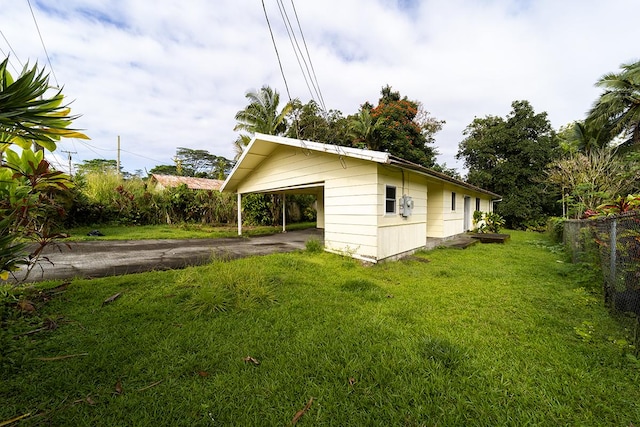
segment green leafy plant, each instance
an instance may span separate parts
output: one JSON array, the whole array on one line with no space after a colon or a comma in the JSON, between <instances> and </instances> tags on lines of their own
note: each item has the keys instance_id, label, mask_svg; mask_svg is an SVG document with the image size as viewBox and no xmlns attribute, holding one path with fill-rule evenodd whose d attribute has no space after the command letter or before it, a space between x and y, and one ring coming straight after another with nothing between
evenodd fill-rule
<instances>
[{"instance_id":1,"label":"green leafy plant","mask_svg":"<svg viewBox=\"0 0 640 427\"><path fill-rule=\"evenodd\" d=\"M484 226L483 219L483 215L484 215L482 211L476 211L478 210L474 211L472 220L473 222L473 228L475 232L481 232L481 230Z\"/></svg>"},{"instance_id":2,"label":"green leafy plant","mask_svg":"<svg viewBox=\"0 0 640 427\"><path fill-rule=\"evenodd\" d=\"M47 92L51 89L48 82L48 75L34 67L30 69L25 68L17 79L13 78L7 69L8 63L8 57L0 65L0 141L10 144L16 144L23 148L29 148L33 142L51 151L55 150L57 141L62 137L71 138L89 139L86 135L68 127L78 116L70 115L70 108L63 103L64 97L59 88L53 96L47 96Z\"/></svg>"},{"instance_id":3,"label":"green leafy plant","mask_svg":"<svg viewBox=\"0 0 640 427\"><path fill-rule=\"evenodd\" d=\"M498 214L493 212L488 212L484 213L480 211L475 211L473 216L474 226L475 226L474 231L481 233L499 233L502 228L505 224L504 218Z\"/></svg>"},{"instance_id":4,"label":"green leafy plant","mask_svg":"<svg viewBox=\"0 0 640 427\"><path fill-rule=\"evenodd\" d=\"M601 212L604 215L613 215L617 214L624 213L640 209L640 194L630 194L625 197L621 196L617 197L613 202L605 204L598 206L597 211Z\"/></svg>"},{"instance_id":5,"label":"green leafy plant","mask_svg":"<svg viewBox=\"0 0 640 427\"><path fill-rule=\"evenodd\" d=\"M60 226L58 221L65 216L65 210L63 193L73 186L69 176L59 171L52 170L42 151L35 152L29 149L23 149L21 155L7 148L4 153L5 161L0 168L0 269L0 278L6 280L9 273L23 266L28 267L24 280L28 278L30 272L40 258L44 248L62 235L57 232ZM29 241L36 244L29 254L24 253L25 248L24 241Z\"/></svg>"}]
</instances>

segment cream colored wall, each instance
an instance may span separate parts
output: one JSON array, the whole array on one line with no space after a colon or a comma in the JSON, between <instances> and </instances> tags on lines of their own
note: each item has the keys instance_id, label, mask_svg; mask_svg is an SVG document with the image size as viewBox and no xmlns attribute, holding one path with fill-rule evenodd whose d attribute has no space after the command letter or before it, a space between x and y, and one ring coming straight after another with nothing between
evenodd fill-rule
<instances>
[{"instance_id":1,"label":"cream colored wall","mask_svg":"<svg viewBox=\"0 0 640 427\"><path fill-rule=\"evenodd\" d=\"M444 204L443 221L444 237L450 237L464 232L464 189L465 188L446 183L444 185L444 192L443 196ZM451 193L456 192L456 210L451 210Z\"/></svg>"},{"instance_id":2,"label":"cream colored wall","mask_svg":"<svg viewBox=\"0 0 640 427\"><path fill-rule=\"evenodd\" d=\"M444 238L444 211L445 207L444 194L444 185L440 182L428 182L427 214L427 220L426 231L427 237L436 238Z\"/></svg>"},{"instance_id":3,"label":"cream colored wall","mask_svg":"<svg viewBox=\"0 0 640 427\"><path fill-rule=\"evenodd\" d=\"M299 185L317 184L324 187L318 198L318 227L325 230L325 248L333 252L349 254L362 259L376 261L425 246L427 237L444 238L464 232L464 195L472 197L471 215L475 209L476 194L465 188L453 184L430 180L424 176L405 169L403 177L401 170L369 161L345 157L340 159L338 155L313 151L305 153L299 148L280 146L238 186L238 193L259 192ZM411 217L405 218L399 214L398 204L394 215L385 215L385 185L395 185L397 190L396 204L405 193L415 201ZM480 194L482 211L490 209L490 198ZM456 210L451 211L451 190L457 193Z\"/></svg>"},{"instance_id":4,"label":"cream colored wall","mask_svg":"<svg viewBox=\"0 0 640 427\"><path fill-rule=\"evenodd\" d=\"M475 208L475 201L476 197L480 198L481 211L488 212L491 210L491 198L487 195L450 183L434 182L429 182L428 213L427 236L434 238L444 238L451 237L464 232L464 200L465 196L471 197L471 205L470 214L472 227L472 219ZM456 192L456 208L454 212L451 208L451 192Z\"/></svg>"},{"instance_id":5,"label":"cream colored wall","mask_svg":"<svg viewBox=\"0 0 640 427\"><path fill-rule=\"evenodd\" d=\"M238 189L239 193L258 192L276 188L320 182L324 182L324 204L319 201L318 217L324 210L324 223L319 219L318 227L323 225L325 230L324 236L326 249L333 252L354 254L362 258L376 260L378 256L377 222L378 210L377 163L345 157L341 160L334 154L311 151L306 154L299 149L286 146L281 146L242 182Z\"/></svg>"},{"instance_id":6,"label":"cream colored wall","mask_svg":"<svg viewBox=\"0 0 640 427\"><path fill-rule=\"evenodd\" d=\"M390 168L384 165L378 165L378 172L378 259L383 259L420 248L424 247L426 243L427 201L427 189L425 177L407 170L403 172L396 168ZM396 186L396 214L385 214L385 194L387 185ZM404 194L411 197L414 203L414 207L410 216L406 217L400 216L399 200Z\"/></svg>"}]
</instances>

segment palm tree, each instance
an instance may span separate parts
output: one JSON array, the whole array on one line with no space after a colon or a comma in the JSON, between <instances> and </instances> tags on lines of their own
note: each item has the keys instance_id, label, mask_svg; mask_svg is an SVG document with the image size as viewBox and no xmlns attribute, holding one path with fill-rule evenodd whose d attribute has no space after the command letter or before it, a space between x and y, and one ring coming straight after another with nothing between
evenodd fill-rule
<instances>
[{"instance_id":1,"label":"palm tree","mask_svg":"<svg viewBox=\"0 0 640 427\"><path fill-rule=\"evenodd\" d=\"M247 146L251 140L250 136L246 134L242 134L238 136L238 137L233 143L235 156L234 157L234 161L238 161L241 156L244 150Z\"/></svg>"},{"instance_id":2,"label":"palm tree","mask_svg":"<svg viewBox=\"0 0 640 427\"><path fill-rule=\"evenodd\" d=\"M621 135L625 138L624 146L638 146L640 142L640 60L634 63L621 65L622 72L616 73L609 73L601 77L595 85L605 89L588 113L587 121L592 121L596 126L604 128L611 125L612 136Z\"/></svg>"},{"instance_id":3,"label":"palm tree","mask_svg":"<svg viewBox=\"0 0 640 427\"><path fill-rule=\"evenodd\" d=\"M353 138L356 145L372 150L376 150L380 149L378 140L376 137L375 132L383 126L384 119L375 120L372 116L370 110L367 108L361 108L360 112L349 121L349 135Z\"/></svg>"},{"instance_id":4,"label":"palm tree","mask_svg":"<svg viewBox=\"0 0 640 427\"><path fill-rule=\"evenodd\" d=\"M250 133L248 134L242 134L234 141L235 161L239 158L251 139L250 134L260 133L272 135L281 135L285 133L287 129L286 117L293 108L292 102L287 103L280 112L278 110L280 99L279 93L268 86L264 86L258 91L248 91L245 96L250 102L244 109L237 112L235 118L238 122L234 128L235 131L244 131Z\"/></svg>"},{"instance_id":5,"label":"palm tree","mask_svg":"<svg viewBox=\"0 0 640 427\"><path fill-rule=\"evenodd\" d=\"M611 126L607 123L603 126L597 126L591 121L576 121L573 124L568 135L567 142L574 147L580 152L588 154L593 151L607 147L613 138L611 134Z\"/></svg>"},{"instance_id":6,"label":"palm tree","mask_svg":"<svg viewBox=\"0 0 640 427\"><path fill-rule=\"evenodd\" d=\"M291 103L287 103L280 112L278 110L280 98L279 93L268 86L264 86L257 92L250 91L246 94L246 98L251 102L244 109L237 112L235 118L238 122L234 129L251 133L260 133L274 135L282 135L286 130L287 125L285 119L286 115L291 111L292 107Z\"/></svg>"}]
</instances>

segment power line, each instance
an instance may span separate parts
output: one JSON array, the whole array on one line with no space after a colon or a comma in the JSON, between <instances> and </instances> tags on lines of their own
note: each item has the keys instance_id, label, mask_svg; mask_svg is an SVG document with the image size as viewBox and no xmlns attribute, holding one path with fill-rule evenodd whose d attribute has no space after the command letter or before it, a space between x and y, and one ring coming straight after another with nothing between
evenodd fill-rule
<instances>
[{"instance_id":1,"label":"power line","mask_svg":"<svg viewBox=\"0 0 640 427\"><path fill-rule=\"evenodd\" d=\"M0 31L0 36L1 34L3 38L16 59L22 68L24 68L24 66L20 60L17 54L2 31L1 29ZM3 51L3 54L4 56L4 52ZM9 56L7 55L5 55L5 56ZM15 71L15 66L14 69Z\"/></svg>"},{"instance_id":2,"label":"power line","mask_svg":"<svg viewBox=\"0 0 640 427\"><path fill-rule=\"evenodd\" d=\"M314 87L316 87L320 101L321 101L323 109L327 112L326 107L324 100L317 77L311 58L309 51L300 22L294 2L294 0L291 0L291 3L301 36L309 61L314 79L316 83Z\"/></svg>"},{"instance_id":3,"label":"power line","mask_svg":"<svg viewBox=\"0 0 640 427\"><path fill-rule=\"evenodd\" d=\"M306 85L308 89L311 96L311 99L315 101L314 95L309 84L309 81L302 65L300 58L301 57L306 66L308 71L308 67L306 61L300 50L296 37L283 4L281 0L277 0L277 4L290 41L297 61L303 76ZM301 55L298 55L298 51L300 51ZM311 83L313 86L313 81Z\"/></svg>"},{"instance_id":4,"label":"power line","mask_svg":"<svg viewBox=\"0 0 640 427\"><path fill-rule=\"evenodd\" d=\"M262 5L265 17L271 37L276 54L280 69L285 85L285 86L290 103L292 100L288 85L282 65L282 64L273 33L266 9L265 5L264 0L262 0Z\"/></svg>"},{"instance_id":5,"label":"power line","mask_svg":"<svg viewBox=\"0 0 640 427\"><path fill-rule=\"evenodd\" d=\"M81 144L97 155L102 157L102 154L97 152L96 150L111 152L117 151L117 147L116 149L101 148L93 146L81 140L76 140ZM163 163L163 161L152 158L136 153L123 149L119 150L121 151L145 159L155 161L153 162Z\"/></svg>"},{"instance_id":6,"label":"power line","mask_svg":"<svg viewBox=\"0 0 640 427\"><path fill-rule=\"evenodd\" d=\"M53 76L56 83L56 85L59 89L59 84L54 70L48 53L45 44L40 30L34 13L33 9L31 5L30 0L27 0L28 5L32 15L37 31L42 45Z\"/></svg>"}]
</instances>

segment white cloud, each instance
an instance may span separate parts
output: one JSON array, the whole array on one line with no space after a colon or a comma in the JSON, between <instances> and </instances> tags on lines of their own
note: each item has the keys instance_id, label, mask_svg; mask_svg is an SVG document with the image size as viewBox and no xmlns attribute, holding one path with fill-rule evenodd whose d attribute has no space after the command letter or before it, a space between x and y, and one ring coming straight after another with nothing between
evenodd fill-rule
<instances>
[{"instance_id":1,"label":"white cloud","mask_svg":"<svg viewBox=\"0 0 640 427\"><path fill-rule=\"evenodd\" d=\"M508 114L512 100L528 99L538 112L546 111L555 128L582 117L600 92L592 85L604 73L617 70L621 63L639 59L635 41L640 39L640 29L621 17L638 16L640 5L636 0L587 1L523 0L468 0L402 1L329 0L295 3L327 107L351 115L364 101L377 102L381 86L388 84L410 98L421 101L435 117L448 122L435 140L443 161L450 166L461 166L454 158L464 128L477 116ZM63 142L62 149L77 151L73 161L115 157L116 137L121 134L123 168L132 171L170 163L177 147L204 149L218 155L233 157L234 113L246 106L245 91L267 84L278 90L285 101L286 93L260 2L241 0L146 1L142 0L31 0L56 75L76 113L84 114L77 122L92 138L87 147L80 141ZM27 2L14 1L4 4L0 28L22 62L47 64ZM265 0L292 96L308 101L309 93L295 59L275 1ZM296 25L290 1L284 1L291 21ZM10 48L0 39L3 52Z\"/></svg>"}]
</instances>

